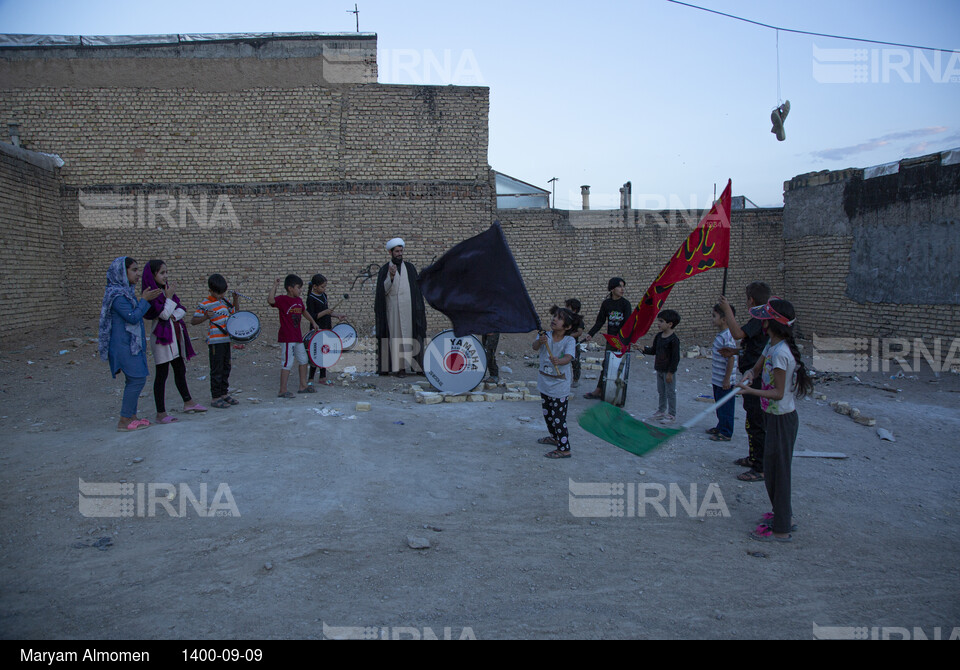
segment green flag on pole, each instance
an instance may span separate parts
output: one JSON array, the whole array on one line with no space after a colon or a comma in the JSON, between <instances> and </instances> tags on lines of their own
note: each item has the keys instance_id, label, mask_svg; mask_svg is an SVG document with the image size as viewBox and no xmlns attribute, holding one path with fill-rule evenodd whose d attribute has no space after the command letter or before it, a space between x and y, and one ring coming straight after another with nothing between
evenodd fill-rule
<instances>
[{"instance_id":1,"label":"green flag on pole","mask_svg":"<svg viewBox=\"0 0 960 670\"><path fill-rule=\"evenodd\" d=\"M643 456L675 436L687 430L724 403L733 398L739 391L739 387L735 387L718 401L678 428L669 428L651 425L634 418L624 410L606 402L600 402L580 415L578 422L584 430L622 449L638 456Z\"/></svg>"}]
</instances>

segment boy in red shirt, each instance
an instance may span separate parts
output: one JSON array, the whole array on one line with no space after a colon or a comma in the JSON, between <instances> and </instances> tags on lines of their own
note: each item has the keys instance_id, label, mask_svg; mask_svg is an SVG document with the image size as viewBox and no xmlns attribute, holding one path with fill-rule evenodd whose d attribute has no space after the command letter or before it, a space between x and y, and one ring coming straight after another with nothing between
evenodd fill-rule
<instances>
[{"instance_id":1,"label":"boy in red shirt","mask_svg":"<svg viewBox=\"0 0 960 670\"><path fill-rule=\"evenodd\" d=\"M316 330L320 328L311 316L306 312L304 304L300 297L303 281L296 274L290 274L283 280L286 295L275 296L281 280L277 277L268 299L269 305L277 308L279 312L280 326L277 340L281 345L281 365L280 390L277 397L290 399L296 396L287 390L288 380L295 360L299 365L300 386L297 393L316 393L315 389L307 384L307 369L308 357L302 340L301 319L305 315Z\"/></svg>"}]
</instances>

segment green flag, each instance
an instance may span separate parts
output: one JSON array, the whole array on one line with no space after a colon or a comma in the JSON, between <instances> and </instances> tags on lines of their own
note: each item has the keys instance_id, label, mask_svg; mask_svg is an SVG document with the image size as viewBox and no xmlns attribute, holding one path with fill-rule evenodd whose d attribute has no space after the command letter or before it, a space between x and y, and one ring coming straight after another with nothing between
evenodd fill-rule
<instances>
[{"instance_id":1,"label":"green flag","mask_svg":"<svg viewBox=\"0 0 960 670\"><path fill-rule=\"evenodd\" d=\"M668 440L687 430L723 404L730 400L741 390L735 385L726 395L714 404L707 408L678 428L670 428L654 426L635 419L622 409L606 402L600 402L580 415L578 422L583 429L600 438L637 456L642 456L656 448Z\"/></svg>"},{"instance_id":2,"label":"green flag","mask_svg":"<svg viewBox=\"0 0 960 670\"><path fill-rule=\"evenodd\" d=\"M600 402L579 416L578 422L583 429L608 442L638 456L644 455L672 437L684 431L683 427L674 429L650 425L631 417L626 411L606 402Z\"/></svg>"}]
</instances>

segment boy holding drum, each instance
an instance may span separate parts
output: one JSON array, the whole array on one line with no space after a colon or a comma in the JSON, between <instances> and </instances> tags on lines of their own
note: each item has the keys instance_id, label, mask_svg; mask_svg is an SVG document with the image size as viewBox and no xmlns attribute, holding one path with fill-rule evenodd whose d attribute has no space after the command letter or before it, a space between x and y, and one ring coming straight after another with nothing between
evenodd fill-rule
<instances>
[{"instance_id":1,"label":"boy holding drum","mask_svg":"<svg viewBox=\"0 0 960 670\"><path fill-rule=\"evenodd\" d=\"M209 351L211 394L214 401L210 404L215 408L226 408L240 403L228 394L228 384L231 367L230 353L231 349L231 340L225 328L228 318L239 309L239 295L234 291L232 307L223 300L229 286L221 274L212 274L208 280L209 296L199 304L191 320L191 324L197 325L209 320L210 324L208 328L207 341Z\"/></svg>"}]
</instances>

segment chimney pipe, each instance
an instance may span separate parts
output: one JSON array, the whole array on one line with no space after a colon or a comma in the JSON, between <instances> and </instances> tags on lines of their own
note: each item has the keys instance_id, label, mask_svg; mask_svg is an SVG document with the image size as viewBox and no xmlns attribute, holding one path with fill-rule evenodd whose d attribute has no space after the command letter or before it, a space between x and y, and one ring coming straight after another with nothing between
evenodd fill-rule
<instances>
[{"instance_id":1,"label":"chimney pipe","mask_svg":"<svg viewBox=\"0 0 960 670\"><path fill-rule=\"evenodd\" d=\"M13 146L20 147L20 128L19 124L15 123L9 123L8 126L11 143Z\"/></svg>"},{"instance_id":2,"label":"chimney pipe","mask_svg":"<svg viewBox=\"0 0 960 670\"><path fill-rule=\"evenodd\" d=\"M590 190L590 185L581 185L582 205L582 210L590 210L589 200Z\"/></svg>"}]
</instances>

